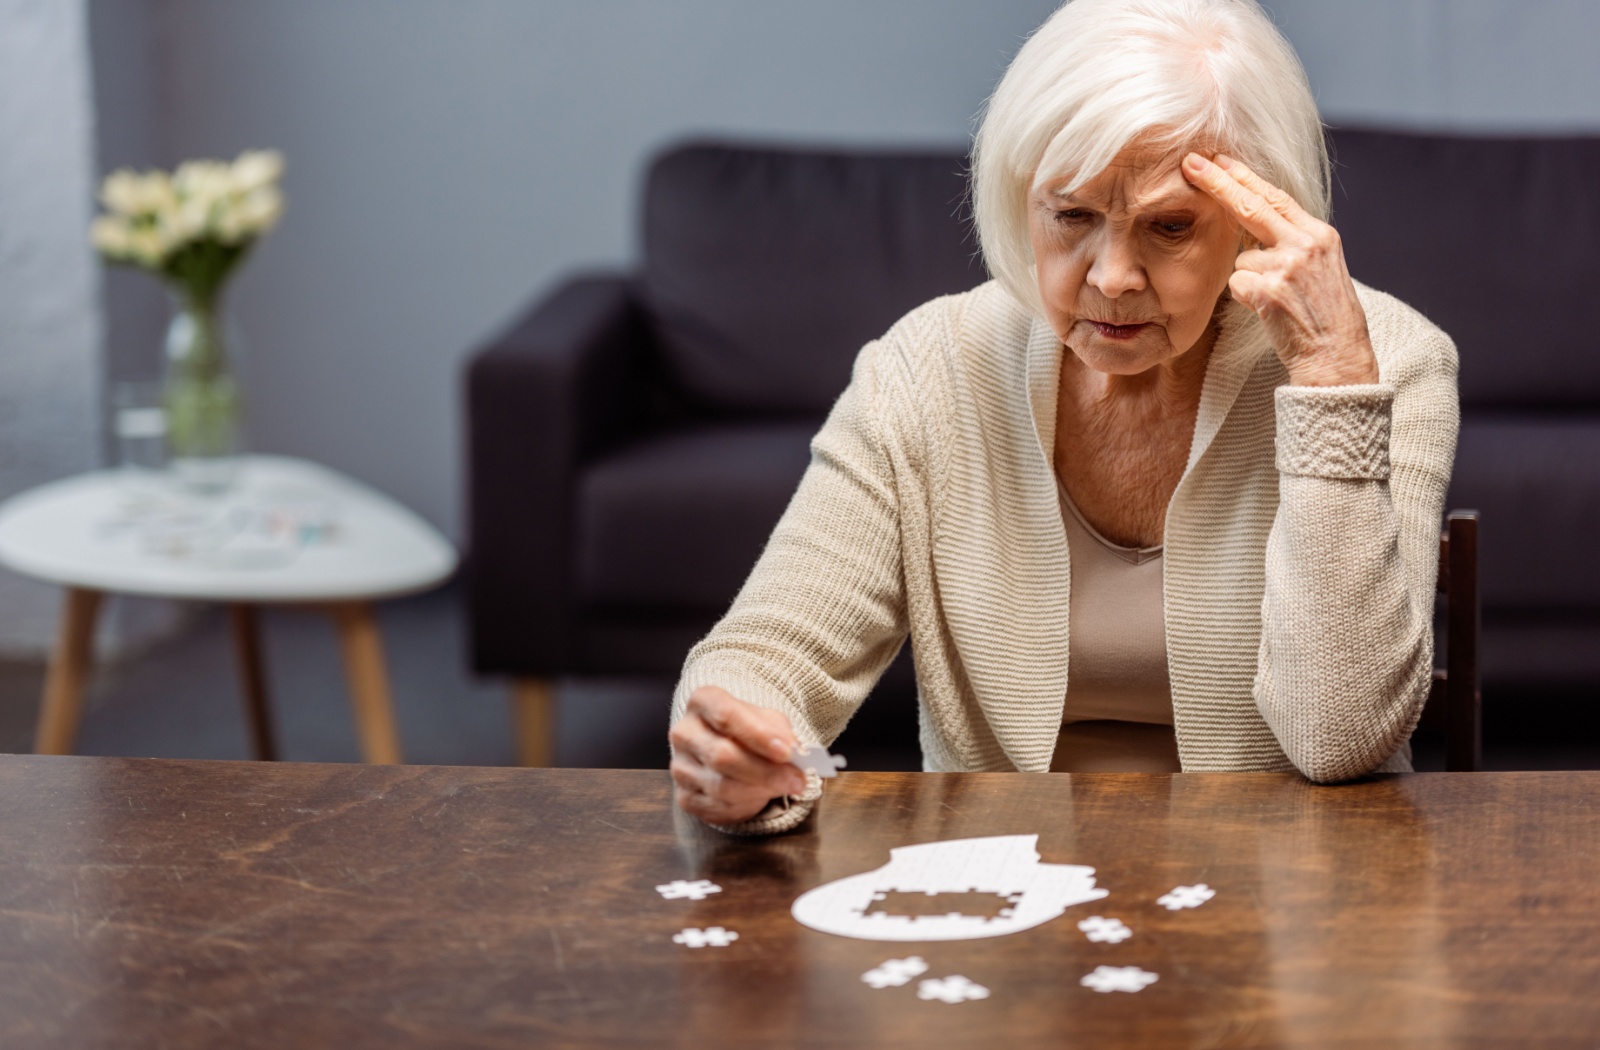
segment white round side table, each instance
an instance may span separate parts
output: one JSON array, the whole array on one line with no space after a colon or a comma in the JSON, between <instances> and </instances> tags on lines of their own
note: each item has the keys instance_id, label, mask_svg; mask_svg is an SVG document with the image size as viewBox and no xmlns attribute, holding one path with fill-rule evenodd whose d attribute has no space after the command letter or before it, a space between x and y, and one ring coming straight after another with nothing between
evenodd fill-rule
<instances>
[{"instance_id":1,"label":"white round side table","mask_svg":"<svg viewBox=\"0 0 1600 1050\"><path fill-rule=\"evenodd\" d=\"M181 492L173 482L137 478L116 470L91 472L31 489L0 504L0 566L67 587L61 622L46 681L35 745L37 754L70 754L81 720L84 685L90 668L97 613L106 592L222 602L228 606L254 756L267 761L277 757L259 640L257 607L266 604L310 606L330 613L338 630L363 758L370 763L399 763L401 756L380 635L370 602L426 590L442 582L457 568L457 553L446 539L412 512L384 495L318 464L283 456L246 456L237 485L222 495L203 497Z\"/></svg>"}]
</instances>

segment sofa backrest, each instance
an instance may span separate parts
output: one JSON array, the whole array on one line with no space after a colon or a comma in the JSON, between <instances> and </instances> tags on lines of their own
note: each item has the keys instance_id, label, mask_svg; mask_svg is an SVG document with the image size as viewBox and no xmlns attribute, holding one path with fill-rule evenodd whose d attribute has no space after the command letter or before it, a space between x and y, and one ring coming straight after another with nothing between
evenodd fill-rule
<instances>
[{"instance_id":1,"label":"sofa backrest","mask_svg":"<svg viewBox=\"0 0 1600 1050\"><path fill-rule=\"evenodd\" d=\"M643 294L668 365L685 390L697 400L720 411L810 414L825 412L846 385L856 353L912 307L933 297L974 287L985 279L966 205L966 160L962 153L858 153L695 144L674 149L655 160L647 175L643 213Z\"/></svg>"},{"instance_id":2,"label":"sofa backrest","mask_svg":"<svg viewBox=\"0 0 1600 1050\"><path fill-rule=\"evenodd\" d=\"M1600 138L1477 138L1336 129L1330 136L1335 159L1334 216L1354 278L1397 296L1423 312L1455 339L1461 358L1461 394L1465 407L1516 409L1600 408L1600 328L1592 314L1600 287Z\"/></svg>"},{"instance_id":3,"label":"sofa backrest","mask_svg":"<svg viewBox=\"0 0 1600 1050\"><path fill-rule=\"evenodd\" d=\"M932 297L973 287L985 278L966 202L966 159L959 151L910 153L762 148L703 143L675 148L656 159L647 176L643 214L643 291L668 365L686 391L708 406L732 411L820 413L846 385L856 352L911 308ZM1489 138L1339 129L1329 133L1335 159L1334 215L1354 277L1409 302L1449 332L1460 350L1462 400L1465 407L1512 410L1600 408L1600 328L1589 320L1590 303L1600 289L1600 138Z\"/></svg>"}]
</instances>

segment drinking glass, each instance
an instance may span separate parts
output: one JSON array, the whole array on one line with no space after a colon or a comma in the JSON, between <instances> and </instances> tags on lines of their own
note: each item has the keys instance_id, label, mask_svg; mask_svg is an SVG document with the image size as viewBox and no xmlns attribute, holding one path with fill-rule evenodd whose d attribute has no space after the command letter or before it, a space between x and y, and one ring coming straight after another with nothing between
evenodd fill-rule
<instances>
[{"instance_id":1,"label":"drinking glass","mask_svg":"<svg viewBox=\"0 0 1600 1050\"><path fill-rule=\"evenodd\" d=\"M111 390L112 430L116 440L116 466L132 481L155 481L163 477L168 466L167 423L163 384L157 381L114 382Z\"/></svg>"}]
</instances>

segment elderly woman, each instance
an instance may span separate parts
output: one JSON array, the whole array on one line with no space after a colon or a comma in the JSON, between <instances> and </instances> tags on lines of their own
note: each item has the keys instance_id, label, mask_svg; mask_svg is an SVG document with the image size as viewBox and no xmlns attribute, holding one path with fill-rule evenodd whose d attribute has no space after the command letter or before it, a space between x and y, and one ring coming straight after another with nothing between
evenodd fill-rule
<instances>
[{"instance_id":1,"label":"elderly woman","mask_svg":"<svg viewBox=\"0 0 1600 1050\"><path fill-rule=\"evenodd\" d=\"M1253 0L1073 0L1023 46L990 102L977 138L971 192L990 283L919 306L859 354L850 383L812 444L812 465L730 612L690 653L674 701L672 772L681 808L732 833L778 832L803 821L821 786L785 761L794 744L833 741L909 635L915 651L924 768L937 771L1298 771L1318 783L1409 768L1408 742L1430 684L1438 526L1458 429L1455 350L1448 337L1405 303L1351 281L1329 214L1329 165L1315 103L1295 54Z\"/></svg>"}]
</instances>

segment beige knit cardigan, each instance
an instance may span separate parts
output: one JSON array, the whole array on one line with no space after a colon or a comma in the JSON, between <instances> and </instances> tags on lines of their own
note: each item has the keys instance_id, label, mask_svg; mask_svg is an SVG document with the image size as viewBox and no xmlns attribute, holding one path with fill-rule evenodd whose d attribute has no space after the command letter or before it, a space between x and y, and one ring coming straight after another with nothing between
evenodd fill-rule
<instances>
[{"instance_id":1,"label":"beige knit cardigan","mask_svg":"<svg viewBox=\"0 0 1600 1050\"><path fill-rule=\"evenodd\" d=\"M919 307L859 353L850 383L813 441L810 467L728 614L690 651L672 703L675 721L694 688L713 684L752 704L785 711L802 743L833 742L910 634L916 662L924 768L933 771L1047 771L1067 692L1070 564L1052 460L1062 345L1048 325L991 282ZM1409 767L1408 740L1429 690L1438 530L1458 432L1457 361L1452 341L1419 313L1389 295L1358 285L1380 371L1379 384L1328 388L1292 387L1257 317L1230 303L1206 371L1188 463L1165 514L1164 610L1176 739L1184 771L1299 771L1318 783ZM820 788L812 790L727 831L756 834L784 830L803 820Z\"/></svg>"}]
</instances>

